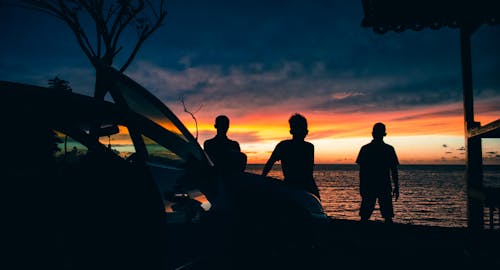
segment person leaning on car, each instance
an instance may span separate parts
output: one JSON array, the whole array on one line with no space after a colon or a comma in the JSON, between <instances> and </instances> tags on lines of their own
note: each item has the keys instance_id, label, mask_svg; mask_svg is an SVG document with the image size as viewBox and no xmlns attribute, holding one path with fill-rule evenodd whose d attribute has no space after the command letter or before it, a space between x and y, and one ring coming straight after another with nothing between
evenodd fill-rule
<instances>
[{"instance_id":1,"label":"person leaning on car","mask_svg":"<svg viewBox=\"0 0 500 270\"><path fill-rule=\"evenodd\" d=\"M219 174L223 175L234 172L244 171L246 164L246 155L241 152L239 143L228 138L227 133L229 126L229 118L223 114L216 117L214 126L217 130L217 134L213 138L209 139L204 142L204 149L214 164L216 170Z\"/></svg>"},{"instance_id":2,"label":"person leaning on car","mask_svg":"<svg viewBox=\"0 0 500 270\"><path fill-rule=\"evenodd\" d=\"M292 139L281 141L275 148L265 166L262 173L263 176L267 176L274 163L281 160L281 162L285 183L291 186L306 190L319 198L320 196L318 188L313 177L314 159L314 145L311 143L304 140L308 133L307 121L305 117L299 114L294 114L289 118L290 132Z\"/></svg>"}]
</instances>

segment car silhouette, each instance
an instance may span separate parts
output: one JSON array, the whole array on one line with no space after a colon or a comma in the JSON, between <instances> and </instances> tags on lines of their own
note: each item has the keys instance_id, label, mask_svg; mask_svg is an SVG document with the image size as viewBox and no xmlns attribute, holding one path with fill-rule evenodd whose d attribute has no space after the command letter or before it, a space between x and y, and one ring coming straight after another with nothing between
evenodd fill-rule
<instances>
[{"instance_id":1,"label":"car silhouette","mask_svg":"<svg viewBox=\"0 0 500 270\"><path fill-rule=\"evenodd\" d=\"M189 265L190 269L205 268L237 254L253 252L256 257L259 250L279 249L300 245L310 247L316 239L314 227L327 219L320 202L314 195L288 186L281 181L237 170L222 177L214 172L213 164L193 136L165 104L136 82L112 68L105 68L108 96L105 101L64 90L4 81L0 81L0 107L2 118L1 140L3 147L2 177L12 210L12 243L21 247L29 246L35 250L31 254L50 264L61 265L68 269L173 269ZM193 248L198 245L206 247L201 249ZM238 164L242 169L246 164Z\"/></svg>"}]
</instances>

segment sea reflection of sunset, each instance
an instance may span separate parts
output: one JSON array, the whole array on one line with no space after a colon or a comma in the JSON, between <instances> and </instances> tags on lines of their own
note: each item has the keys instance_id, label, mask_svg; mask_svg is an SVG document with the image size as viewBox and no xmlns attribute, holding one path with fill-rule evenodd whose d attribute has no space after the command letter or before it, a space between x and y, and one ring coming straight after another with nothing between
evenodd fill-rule
<instances>
[{"instance_id":1,"label":"sea reflection of sunset","mask_svg":"<svg viewBox=\"0 0 500 270\"><path fill-rule=\"evenodd\" d=\"M401 195L398 201L394 203L395 211L395 222L400 223L449 227L465 227L467 224L465 186L465 180L463 179L464 167L457 165L401 165L400 170L400 181ZM358 188L358 165L338 164L336 165L316 165L314 175L319 188L323 206L328 216L337 219L359 220L358 214L360 199ZM500 187L500 166L485 166L485 185ZM259 173L262 171L262 165L247 165L247 172ZM281 178L281 168L275 165L270 173L272 177ZM383 220L377 207L372 218L376 220Z\"/></svg>"}]
</instances>

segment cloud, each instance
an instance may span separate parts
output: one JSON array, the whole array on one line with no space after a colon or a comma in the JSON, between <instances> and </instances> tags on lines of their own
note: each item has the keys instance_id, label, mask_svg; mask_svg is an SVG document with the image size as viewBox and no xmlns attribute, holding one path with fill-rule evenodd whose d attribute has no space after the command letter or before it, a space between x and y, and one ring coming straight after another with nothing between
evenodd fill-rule
<instances>
[{"instance_id":1,"label":"cloud","mask_svg":"<svg viewBox=\"0 0 500 270\"><path fill-rule=\"evenodd\" d=\"M179 69L175 69L140 60L127 74L151 91L164 102L174 109L178 106L180 97L183 97L189 108L202 108L197 115L202 118L207 116L212 117L214 113L224 113L240 119L256 113L263 117L273 115L284 115L295 112L312 112L325 115L361 115L386 114L385 121L410 122L414 120L425 120L439 118L452 118L458 121L463 114L459 94L450 94L448 86L439 91L439 84L433 82L448 81L450 79L439 79L439 76L450 76L446 71L430 75L421 73L381 75L367 75L361 79L356 72L336 72L331 70L326 62L317 61L313 65L292 61L285 61L278 63L255 62L246 64L226 66L222 64L196 65ZM494 100L485 102L478 98L475 104L484 111L498 112ZM418 132L433 130L442 130L444 122L427 122L421 124ZM179 61L188 61L183 58ZM461 91L450 91L456 93Z\"/></svg>"},{"instance_id":2,"label":"cloud","mask_svg":"<svg viewBox=\"0 0 500 270\"><path fill-rule=\"evenodd\" d=\"M245 143L252 143L259 142L263 139L259 135L257 131L253 132L243 132L233 131L230 129L228 133L228 136L230 139L238 141L240 144ZM205 140L206 140L215 136L216 134L215 128L214 130L200 130L199 133L199 141L202 145Z\"/></svg>"},{"instance_id":3,"label":"cloud","mask_svg":"<svg viewBox=\"0 0 500 270\"><path fill-rule=\"evenodd\" d=\"M318 62L312 66L308 66L302 63L286 61L278 64L270 65L263 63L254 63L246 65L236 66L209 65L186 68L182 70L174 70L146 62L140 62L134 69L129 72L130 76L150 89L165 102L176 100L181 95L194 103L205 103L210 106L229 107L245 109L256 108L268 108L283 106L306 110L351 112L349 111L363 111L368 112L391 109L401 109L407 106L425 105L442 103L450 100L442 96L449 96L448 91L437 91L438 95L434 98L435 90L431 91L401 91L396 85L411 85L412 78L397 76L376 76L359 79L348 73L342 74L334 74L324 69L325 63ZM450 110L441 112L448 114L455 112ZM391 89L398 88L398 91Z\"/></svg>"},{"instance_id":4,"label":"cloud","mask_svg":"<svg viewBox=\"0 0 500 270\"><path fill-rule=\"evenodd\" d=\"M440 117L452 117L463 114L458 104L456 104L456 108L442 109L442 106L438 107L437 109L433 109L432 111L417 112L406 116L394 118L393 121L408 121L412 120L429 118Z\"/></svg>"},{"instance_id":5,"label":"cloud","mask_svg":"<svg viewBox=\"0 0 500 270\"><path fill-rule=\"evenodd\" d=\"M179 59L179 63L183 65L186 68L190 67L192 63L192 57L190 55L186 55L184 56Z\"/></svg>"},{"instance_id":6,"label":"cloud","mask_svg":"<svg viewBox=\"0 0 500 270\"><path fill-rule=\"evenodd\" d=\"M484 157L483 161L487 164L498 164L498 163L500 160L500 155L498 154L494 154L496 155L488 155L485 157Z\"/></svg>"},{"instance_id":7,"label":"cloud","mask_svg":"<svg viewBox=\"0 0 500 270\"><path fill-rule=\"evenodd\" d=\"M262 139L262 137L258 135L258 132L231 132L230 136L232 139L242 143L251 143L260 142Z\"/></svg>"},{"instance_id":8,"label":"cloud","mask_svg":"<svg viewBox=\"0 0 500 270\"><path fill-rule=\"evenodd\" d=\"M477 100L480 102L475 102L475 110L477 115L486 114L497 114L499 110L499 106L498 105L500 102L500 87L499 87L497 92L496 92L495 96L483 95L482 94L481 99Z\"/></svg>"},{"instance_id":9,"label":"cloud","mask_svg":"<svg viewBox=\"0 0 500 270\"><path fill-rule=\"evenodd\" d=\"M340 130L333 129L329 130L313 131L312 132L311 130L307 137L308 140L313 140L318 139L327 138L335 136L340 133L346 131Z\"/></svg>"},{"instance_id":10,"label":"cloud","mask_svg":"<svg viewBox=\"0 0 500 270\"><path fill-rule=\"evenodd\" d=\"M337 92L339 93L334 93L330 96L335 100L342 100L347 98L352 97L363 95L364 95L364 93L358 92Z\"/></svg>"},{"instance_id":11,"label":"cloud","mask_svg":"<svg viewBox=\"0 0 500 270\"><path fill-rule=\"evenodd\" d=\"M226 68L219 66L211 66L193 67L178 71L160 67L149 63L141 63L130 72L130 76L150 89L165 102L176 100L182 95L190 102L195 104L200 103L207 104L207 107L225 107L252 110L256 108L272 108L276 106L284 105L298 109L309 109L314 108L314 103L322 99L325 94L335 95L337 87L332 80L327 78L315 78L311 77L312 70L308 70L301 64L293 62L285 62L272 69L263 71L258 63L246 66L237 66ZM339 95L349 96L344 91Z\"/></svg>"},{"instance_id":12,"label":"cloud","mask_svg":"<svg viewBox=\"0 0 500 270\"><path fill-rule=\"evenodd\" d=\"M360 85L352 80L350 85L344 85L344 91L339 91L334 94L341 93L345 93L345 89L355 89L351 95L341 96L341 99L335 98L330 100L326 100L317 106L324 109L350 106L355 107L358 111L371 112L383 110L406 110L426 106L454 103L461 102L461 85L456 75L445 71L437 72L432 71L431 75L427 74L415 74L410 72L407 74L380 74L372 73L372 78L365 76L362 80L368 80L368 85ZM441 113L459 113L458 109L445 111ZM375 83L378 79L383 82ZM359 76L355 79L359 80Z\"/></svg>"}]
</instances>

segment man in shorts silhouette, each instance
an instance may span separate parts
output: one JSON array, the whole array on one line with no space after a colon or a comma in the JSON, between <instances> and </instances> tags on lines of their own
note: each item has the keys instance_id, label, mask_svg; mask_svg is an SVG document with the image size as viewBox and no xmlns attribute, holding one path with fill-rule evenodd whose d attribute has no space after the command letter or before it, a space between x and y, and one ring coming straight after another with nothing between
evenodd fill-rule
<instances>
[{"instance_id":1,"label":"man in shorts silhouette","mask_svg":"<svg viewBox=\"0 0 500 270\"><path fill-rule=\"evenodd\" d=\"M363 146L360 151L356 161L360 168L360 194L362 198L359 214L362 222L368 221L372 215L377 199L379 204L381 213L386 223L392 223L392 219L394 215L392 200L393 195L397 201L399 194L399 186L398 171L397 167L399 163L394 148L383 141L383 137L386 136L386 126L382 123L376 123L373 127L372 133L373 139L370 143ZM391 177L394 184L394 189L391 185Z\"/></svg>"}]
</instances>

